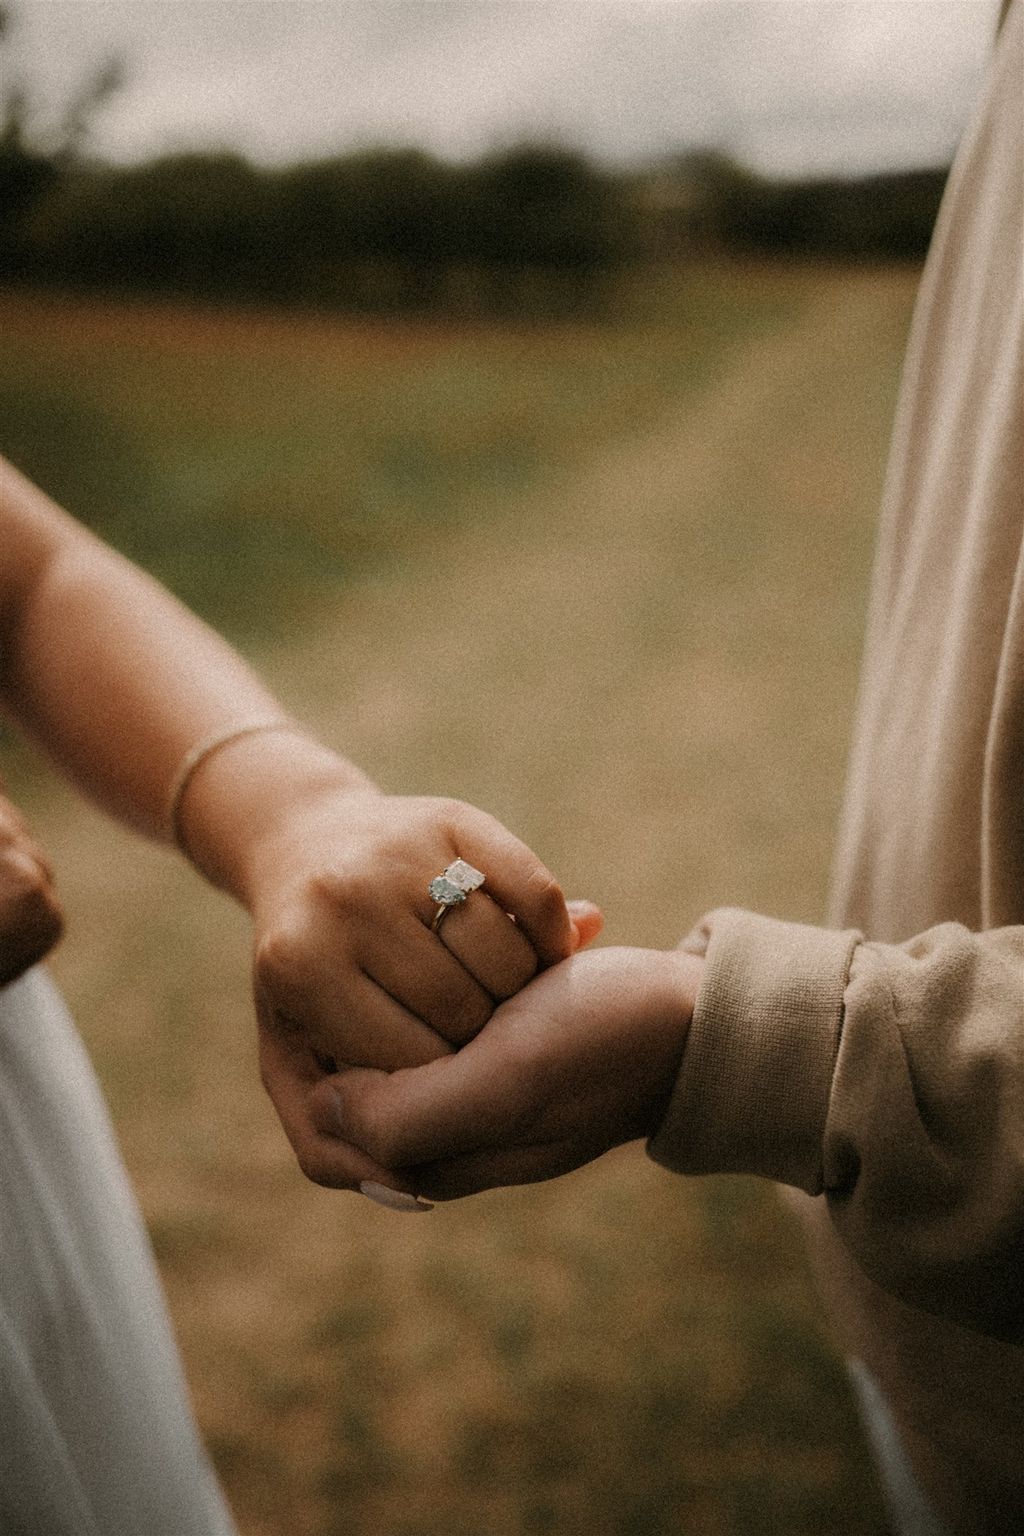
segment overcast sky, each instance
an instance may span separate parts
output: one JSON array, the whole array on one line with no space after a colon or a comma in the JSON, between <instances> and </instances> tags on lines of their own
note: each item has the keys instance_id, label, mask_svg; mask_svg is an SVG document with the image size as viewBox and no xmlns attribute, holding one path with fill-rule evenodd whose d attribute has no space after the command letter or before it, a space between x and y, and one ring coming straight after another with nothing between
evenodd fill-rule
<instances>
[{"instance_id":1,"label":"overcast sky","mask_svg":"<svg viewBox=\"0 0 1024 1536\"><path fill-rule=\"evenodd\" d=\"M762 169L782 174L940 163L949 156L978 88L994 29L999 0L11 0L16 22L5 50L5 83L22 73L38 103L55 103L104 58L117 53L127 65L127 85L98 118L92 147L120 160L199 145L231 146L267 162L329 154L367 143L410 143L459 159L525 135L570 142L610 160L633 160L702 144L723 147Z\"/></svg>"}]
</instances>

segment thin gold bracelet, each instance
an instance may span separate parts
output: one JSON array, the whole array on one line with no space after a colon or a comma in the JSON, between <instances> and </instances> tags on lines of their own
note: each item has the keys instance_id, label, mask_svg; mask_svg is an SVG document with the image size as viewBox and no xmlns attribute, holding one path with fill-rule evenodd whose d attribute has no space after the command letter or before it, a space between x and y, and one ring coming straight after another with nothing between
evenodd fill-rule
<instances>
[{"instance_id":1,"label":"thin gold bracelet","mask_svg":"<svg viewBox=\"0 0 1024 1536\"><path fill-rule=\"evenodd\" d=\"M301 728L295 721L280 716L252 718L234 722L203 738L185 754L174 777L168 797L167 827L172 841L186 857L190 857L181 822L181 812L185 796L191 781L199 766L221 748L243 737L271 731L286 731L302 734Z\"/></svg>"}]
</instances>

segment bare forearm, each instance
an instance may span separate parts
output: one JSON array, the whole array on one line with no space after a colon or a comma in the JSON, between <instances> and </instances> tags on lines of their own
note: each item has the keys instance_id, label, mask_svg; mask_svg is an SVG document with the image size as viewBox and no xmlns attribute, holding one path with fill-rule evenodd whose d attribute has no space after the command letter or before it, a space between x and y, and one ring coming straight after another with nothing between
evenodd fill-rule
<instances>
[{"instance_id":1,"label":"bare forearm","mask_svg":"<svg viewBox=\"0 0 1024 1536\"><path fill-rule=\"evenodd\" d=\"M289 721L240 657L158 585L101 544L0 459L0 699L70 776L116 816L155 837L176 834L199 869L242 902L253 916L255 998L263 1078L304 1172L318 1181L346 1188L394 1182L389 1171L320 1129L312 1119L315 1085L339 1063L354 1062L392 1070L429 1061L469 1039L489 1018L496 998L521 988L540 966L560 960L601 926L595 908L574 928L561 891L535 855L488 815L453 801L382 795L359 770ZM487 871L487 887L443 936L434 927L429 879L459 858Z\"/></svg>"},{"instance_id":2,"label":"bare forearm","mask_svg":"<svg viewBox=\"0 0 1024 1536\"><path fill-rule=\"evenodd\" d=\"M91 536L6 464L1 466L0 490L3 536L0 606L3 624L3 667L0 679L4 702L23 727L86 792L116 816L154 837L166 836L169 791L178 765L195 743L237 720L281 714L279 706L238 655L221 639L150 578ZM345 766L311 742L298 755L329 759L337 772ZM226 825L205 835L218 844L229 835ZM289 774L297 773L295 742L289 754ZM228 849L210 848L211 857L230 859ZM269 771L277 759L270 750L264 753ZM231 755L241 762L242 744Z\"/></svg>"}]
</instances>

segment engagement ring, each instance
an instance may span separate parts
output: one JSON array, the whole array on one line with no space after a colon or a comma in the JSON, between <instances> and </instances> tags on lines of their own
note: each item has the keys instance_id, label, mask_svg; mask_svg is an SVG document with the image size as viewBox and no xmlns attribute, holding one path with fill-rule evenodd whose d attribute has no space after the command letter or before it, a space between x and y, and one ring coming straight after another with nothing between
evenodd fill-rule
<instances>
[{"instance_id":1,"label":"engagement ring","mask_svg":"<svg viewBox=\"0 0 1024 1536\"><path fill-rule=\"evenodd\" d=\"M432 932L437 932L444 917L451 907L465 901L469 894L483 886L486 876L463 859L457 859L429 883L428 889L430 896L438 905L431 923Z\"/></svg>"}]
</instances>

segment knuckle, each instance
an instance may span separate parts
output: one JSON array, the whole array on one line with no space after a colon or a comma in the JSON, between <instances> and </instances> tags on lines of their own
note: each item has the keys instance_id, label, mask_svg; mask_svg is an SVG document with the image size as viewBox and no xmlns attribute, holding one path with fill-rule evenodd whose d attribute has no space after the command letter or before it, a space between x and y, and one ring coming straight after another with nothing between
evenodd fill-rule
<instances>
[{"instance_id":1,"label":"knuckle","mask_svg":"<svg viewBox=\"0 0 1024 1536\"><path fill-rule=\"evenodd\" d=\"M302 942L294 926L279 925L264 933L257 943L254 962L256 975L260 983L271 991L293 985L301 964Z\"/></svg>"},{"instance_id":2,"label":"knuckle","mask_svg":"<svg viewBox=\"0 0 1024 1536\"><path fill-rule=\"evenodd\" d=\"M325 869L316 871L309 879L309 895L314 906L335 911L345 911L359 905L368 893L371 884L362 870L355 869Z\"/></svg>"},{"instance_id":3,"label":"knuckle","mask_svg":"<svg viewBox=\"0 0 1024 1536\"><path fill-rule=\"evenodd\" d=\"M342 927L354 932L366 921L369 915L379 912L381 904L381 882L375 867L366 861L320 870L310 876L306 888L308 909L316 922L332 925L337 933L339 920Z\"/></svg>"},{"instance_id":4,"label":"knuckle","mask_svg":"<svg viewBox=\"0 0 1024 1536\"><path fill-rule=\"evenodd\" d=\"M471 808L464 802L457 797L439 797L434 803L436 814L446 827L450 829L457 829L466 825L472 814Z\"/></svg>"},{"instance_id":5,"label":"knuckle","mask_svg":"<svg viewBox=\"0 0 1024 1536\"><path fill-rule=\"evenodd\" d=\"M530 882L532 895L539 908L546 914L556 914L566 905L563 890L553 875L541 865L531 878Z\"/></svg>"}]
</instances>

